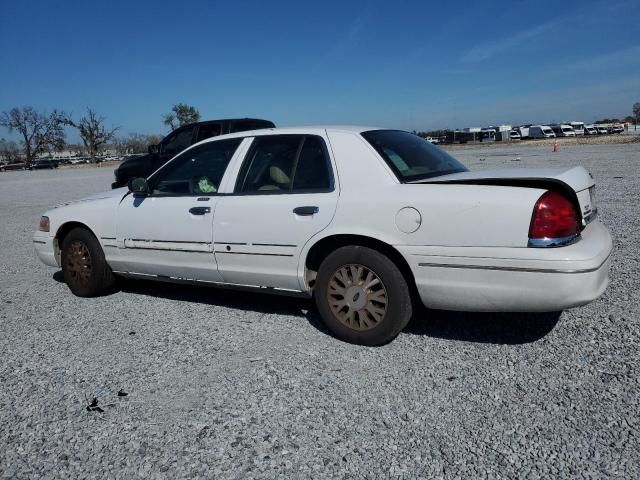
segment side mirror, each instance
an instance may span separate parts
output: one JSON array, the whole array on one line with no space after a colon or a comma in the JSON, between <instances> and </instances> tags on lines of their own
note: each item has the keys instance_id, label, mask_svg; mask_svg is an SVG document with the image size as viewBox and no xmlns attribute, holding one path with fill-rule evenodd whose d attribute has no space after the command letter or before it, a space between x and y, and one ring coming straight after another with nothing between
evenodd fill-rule
<instances>
[{"instance_id":1,"label":"side mirror","mask_svg":"<svg viewBox=\"0 0 640 480\"><path fill-rule=\"evenodd\" d=\"M148 184L146 179L142 177L137 177L139 178L135 178L128 180L128 186L129 190L136 196L148 196L150 192Z\"/></svg>"},{"instance_id":2,"label":"side mirror","mask_svg":"<svg viewBox=\"0 0 640 480\"><path fill-rule=\"evenodd\" d=\"M157 155L159 152L159 146L155 144L153 144L148 146L148 153L153 155Z\"/></svg>"}]
</instances>

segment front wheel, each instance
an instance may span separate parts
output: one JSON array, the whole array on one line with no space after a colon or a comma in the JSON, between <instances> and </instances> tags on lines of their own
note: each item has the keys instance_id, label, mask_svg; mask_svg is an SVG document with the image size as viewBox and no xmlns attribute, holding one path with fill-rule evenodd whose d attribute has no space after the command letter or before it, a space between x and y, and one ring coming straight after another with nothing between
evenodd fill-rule
<instances>
[{"instance_id":1,"label":"front wheel","mask_svg":"<svg viewBox=\"0 0 640 480\"><path fill-rule=\"evenodd\" d=\"M412 305L410 292L407 282L398 267L386 256L375 250L360 246L346 246L335 250L324 260L319 269L316 280L315 299L319 312L328 328L339 338L352 343L371 346L384 344L394 339L407 324L412 316Z\"/></svg>"},{"instance_id":2,"label":"front wheel","mask_svg":"<svg viewBox=\"0 0 640 480\"><path fill-rule=\"evenodd\" d=\"M72 292L76 295L82 297L93 297L103 295L111 292L115 284L115 278L105 259L103 251L96 237L89 231L83 228L75 228L68 233L64 239L62 246L62 269L65 281Z\"/></svg>"}]
</instances>

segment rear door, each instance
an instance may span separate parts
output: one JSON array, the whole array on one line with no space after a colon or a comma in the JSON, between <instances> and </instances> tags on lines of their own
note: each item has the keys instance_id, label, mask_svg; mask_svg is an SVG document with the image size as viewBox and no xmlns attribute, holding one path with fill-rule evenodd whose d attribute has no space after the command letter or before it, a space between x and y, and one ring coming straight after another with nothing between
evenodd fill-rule
<instances>
[{"instance_id":1,"label":"rear door","mask_svg":"<svg viewBox=\"0 0 640 480\"><path fill-rule=\"evenodd\" d=\"M334 215L339 194L334 174L334 165L330 158L325 137L320 135L268 135L254 138L236 177L234 192L220 198L214 221L215 252L219 270L225 283L270 287L296 291L302 289L298 276L298 269L300 253L305 244L315 235L328 226Z\"/></svg>"}]
</instances>

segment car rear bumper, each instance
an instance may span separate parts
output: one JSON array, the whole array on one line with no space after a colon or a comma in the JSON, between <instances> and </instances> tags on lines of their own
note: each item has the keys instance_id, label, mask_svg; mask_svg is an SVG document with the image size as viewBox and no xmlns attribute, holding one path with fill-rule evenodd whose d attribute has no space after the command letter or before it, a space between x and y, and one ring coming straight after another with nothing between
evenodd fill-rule
<instances>
[{"instance_id":1,"label":"car rear bumper","mask_svg":"<svg viewBox=\"0 0 640 480\"><path fill-rule=\"evenodd\" d=\"M46 265L58 268L59 264L55 254L54 241L55 241L54 237L45 232L36 231L33 236L33 242L36 253L39 259Z\"/></svg>"},{"instance_id":2,"label":"car rear bumper","mask_svg":"<svg viewBox=\"0 0 640 480\"><path fill-rule=\"evenodd\" d=\"M541 249L523 248L434 247L398 246L413 271L418 291L423 302L427 307L445 310L527 312L557 311L586 304L598 298L605 290L609 282L609 272L612 241L609 233L599 221L594 221L582 232L580 241L565 247Z\"/></svg>"}]
</instances>

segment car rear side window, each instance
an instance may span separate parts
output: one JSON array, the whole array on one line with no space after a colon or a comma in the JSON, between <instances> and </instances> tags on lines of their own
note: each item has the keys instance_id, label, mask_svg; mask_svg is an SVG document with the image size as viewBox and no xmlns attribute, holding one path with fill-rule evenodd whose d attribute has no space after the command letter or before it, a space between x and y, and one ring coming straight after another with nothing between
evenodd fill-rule
<instances>
[{"instance_id":1,"label":"car rear side window","mask_svg":"<svg viewBox=\"0 0 640 480\"><path fill-rule=\"evenodd\" d=\"M208 124L200 125L196 142L212 137L217 136L221 134L221 125L217 123Z\"/></svg>"},{"instance_id":2,"label":"car rear side window","mask_svg":"<svg viewBox=\"0 0 640 480\"><path fill-rule=\"evenodd\" d=\"M332 183L329 163L323 141L320 137L299 135L256 136L241 169L236 187L236 193L255 194L318 192L331 190Z\"/></svg>"},{"instance_id":3,"label":"car rear side window","mask_svg":"<svg viewBox=\"0 0 640 480\"><path fill-rule=\"evenodd\" d=\"M165 156L173 156L179 153L183 150L192 145L193 127L190 127L174 132L161 143L161 153Z\"/></svg>"},{"instance_id":4,"label":"car rear side window","mask_svg":"<svg viewBox=\"0 0 640 480\"><path fill-rule=\"evenodd\" d=\"M275 125L272 122L264 120L240 120L233 122L230 128L230 133L237 132L269 128L274 128Z\"/></svg>"},{"instance_id":5,"label":"car rear side window","mask_svg":"<svg viewBox=\"0 0 640 480\"><path fill-rule=\"evenodd\" d=\"M310 136L305 138L299 156L294 175L292 191L316 191L329 190L331 186L331 179L329 171L329 164L327 160L323 146L322 141L319 137Z\"/></svg>"},{"instance_id":6,"label":"car rear side window","mask_svg":"<svg viewBox=\"0 0 640 480\"><path fill-rule=\"evenodd\" d=\"M226 169L232 157L242 140L241 138L209 142L195 147L183 153L164 167L149 179L153 195L194 195L213 194L217 192Z\"/></svg>"},{"instance_id":7,"label":"car rear side window","mask_svg":"<svg viewBox=\"0 0 640 480\"><path fill-rule=\"evenodd\" d=\"M369 142L394 172L400 181L405 182L417 181L433 177L466 171L468 170L463 164L439 148L424 139L408 132L392 130L376 130L361 133L363 137Z\"/></svg>"}]
</instances>

